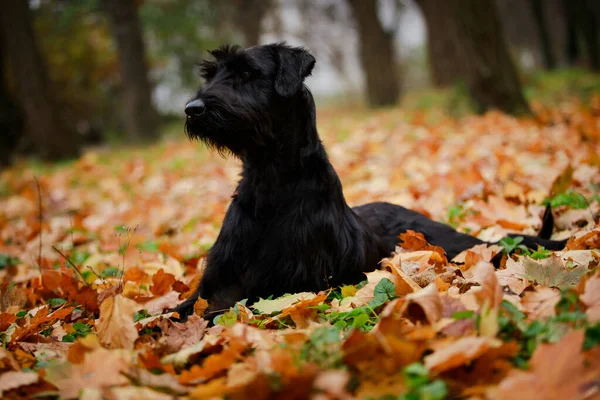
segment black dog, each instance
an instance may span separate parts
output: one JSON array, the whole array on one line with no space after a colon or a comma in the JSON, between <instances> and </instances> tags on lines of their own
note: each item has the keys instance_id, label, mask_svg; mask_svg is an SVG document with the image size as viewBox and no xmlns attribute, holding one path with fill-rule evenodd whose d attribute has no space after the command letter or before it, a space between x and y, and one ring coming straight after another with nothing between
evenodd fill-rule
<instances>
[{"instance_id":1,"label":"black dog","mask_svg":"<svg viewBox=\"0 0 600 400\"><path fill-rule=\"evenodd\" d=\"M247 298L252 302L258 298L305 291L318 291L343 284L354 284L364 279L364 272L376 270L379 261L394 250L400 233L410 229L424 234L428 241L445 249L449 258L483 241L458 232L448 226L431 220L419 213L389 203L373 203L351 209L345 202L340 181L328 158L317 132L314 101L311 93L303 82L315 66L315 58L305 50L280 43L243 49L227 46L211 52L215 59L201 63L201 73L206 82L184 109L187 115L186 131L191 138L198 138L221 154L231 154L243 160L242 176L226 214L220 234L209 252L205 271L196 294L174 309L184 318L191 311L198 296L208 300L207 317L225 311L237 301ZM540 244L551 250L561 248L564 244L527 235L523 244L534 247Z\"/></svg>"}]
</instances>

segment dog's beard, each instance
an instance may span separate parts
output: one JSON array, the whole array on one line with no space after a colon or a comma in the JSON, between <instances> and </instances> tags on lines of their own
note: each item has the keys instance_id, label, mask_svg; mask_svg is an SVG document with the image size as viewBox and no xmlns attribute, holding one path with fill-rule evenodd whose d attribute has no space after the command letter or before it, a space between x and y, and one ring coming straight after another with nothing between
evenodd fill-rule
<instances>
[{"instance_id":1,"label":"dog's beard","mask_svg":"<svg viewBox=\"0 0 600 400\"><path fill-rule=\"evenodd\" d=\"M212 151L216 151L220 156L225 157L230 155L240 157L246 152L262 147L272 142L275 138L272 132L270 120L255 111L244 114L239 112L233 113L229 110L220 110L216 108L206 113L198 120L188 119L185 125L186 134L192 140L200 140Z\"/></svg>"}]
</instances>

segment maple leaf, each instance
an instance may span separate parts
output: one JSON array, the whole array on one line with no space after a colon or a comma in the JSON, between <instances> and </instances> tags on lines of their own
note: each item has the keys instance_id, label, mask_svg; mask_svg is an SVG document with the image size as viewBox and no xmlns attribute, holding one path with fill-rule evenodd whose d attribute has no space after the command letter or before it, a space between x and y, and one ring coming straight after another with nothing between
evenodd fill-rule
<instances>
[{"instance_id":1,"label":"maple leaf","mask_svg":"<svg viewBox=\"0 0 600 400\"><path fill-rule=\"evenodd\" d=\"M51 383L58 388L61 398L72 398L77 397L82 389L100 389L111 386L127 384L127 378L122 374L127 371L127 366L131 359L131 354L122 350L109 350L102 348L98 348L93 351L85 354L83 363L77 364L65 363L51 366L45 369L44 379Z\"/></svg>"},{"instance_id":2,"label":"maple leaf","mask_svg":"<svg viewBox=\"0 0 600 400\"><path fill-rule=\"evenodd\" d=\"M524 371L514 370L499 384L497 389L490 390L491 397L498 400L520 398L540 398L552 400L567 399L580 399L587 398L586 393L597 393L600 376L600 353L597 348L593 351L586 354L581 351L584 338L584 332L580 330L567 333L557 344L542 344L537 347L530 361L530 371Z\"/></svg>"},{"instance_id":3,"label":"maple leaf","mask_svg":"<svg viewBox=\"0 0 600 400\"><path fill-rule=\"evenodd\" d=\"M172 286L177 281L174 275L169 273L165 273L163 268L160 268L157 273L152 276L152 280L153 284L150 288L150 291L156 296L160 296L164 295L171 290Z\"/></svg>"},{"instance_id":4,"label":"maple leaf","mask_svg":"<svg viewBox=\"0 0 600 400\"><path fill-rule=\"evenodd\" d=\"M173 323L173 325L169 327L166 333L161 337L160 342L164 344L166 352L174 353L190 346L194 344L199 343L203 336L208 323L208 321L196 315L191 315L185 323Z\"/></svg>"},{"instance_id":5,"label":"maple leaf","mask_svg":"<svg viewBox=\"0 0 600 400\"><path fill-rule=\"evenodd\" d=\"M555 308L560 300L560 292L558 289L545 287L537 287L534 291L526 292L522 299L521 303L528 316L528 320L532 321L539 319L543 319L556 315Z\"/></svg>"},{"instance_id":6,"label":"maple leaf","mask_svg":"<svg viewBox=\"0 0 600 400\"><path fill-rule=\"evenodd\" d=\"M560 257L554 255L543 260L537 261L525 256L522 261L527 278L544 286L561 288L565 288L577 285L580 279L588 270L587 265L578 265L572 268L565 266Z\"/></svg>"},{"instance_id":7,"label":"maple leaf","mask_svg":"<svg viewBox=\"0 0 600 400\"><path fill-rule=\"evenodd\" d=\"M105 346L112 348L116 348L133 349L134 343L138 336L138 332L135 326L134 319L134 314L140 307L137 303L120 295L108 298L100 305L100 317L96 324L96 330L101 343Z\"/></svg>"}]
</instances>

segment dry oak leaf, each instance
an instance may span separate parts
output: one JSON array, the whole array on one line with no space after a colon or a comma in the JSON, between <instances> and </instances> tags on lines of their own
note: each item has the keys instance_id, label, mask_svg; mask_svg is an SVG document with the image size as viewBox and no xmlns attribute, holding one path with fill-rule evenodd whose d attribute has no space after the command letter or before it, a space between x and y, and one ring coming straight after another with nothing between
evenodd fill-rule
<instances>
[{"instance_id":1,"label":"dry oak leaf","mask_svg":"<svg viewBox=\"0 0 600 400\"><path fill-rule=\"evenodd\" d=\"M580 300L587 306L586 314L590 323L594 323L600 321L600 273L598 273L586 281L583 294L580 295Z\"/></svg>"},{"instance_id":2,"label":"dry oak leaf","mask_svg":"<svg viewBox=\"0 0 600 400\"><path fill-rule=\"evenodd\" d=\"M12 371L8 371L0 374L0 397L5 392L24 386L30 385L38 382L39 378L38 374L34 372Z\"/></svg>"},{"instance_id":3,"label":"dry oak leaf","mask_svg":"<svg viewBox=\"0 0 600 400\"><path fill-rule=\"evenodd\" d=\"M597 347L587 354L581 351L584 338L584 330L568 332L557 344L542 344L537 347L530 361L530 371L513 370L496 388L488 393L492 399L503 400L519 398L528 399L560 400L565 399L586 399L597 398L600 391L600 349Z\"/></svg>"},{"instance_id":4,"label":"dry oak leaf","mask_svg":"<svg viewBox=\"0 0 600 400\"><path fill-rule=\"evenodd\" d=\"M447 371L465 364L477 358L491 349L499 347L503 344L501 341L495 338L470 336L461 338L440 349L429 355L424 357L424 365L434 374L438 374L442 372Z\"/></svg>"},{"instance_id":5,"label":"dry oak leaf","mask_svg":"<svg viewBox=\"0 0 600 400\"><path fill-rule=\"evenodd\" d=\"M45 371L44 379L57 387L61 398L73 398L78 396L81 390L86 389L100 389L112 386L127 384L128 380L122 373L126 371L132 358L131 354L123 350L110 350L102 348L98 348L91 352L84 355L84 363L75 365L70 363L65 363L48 367Z\"/></svg>"},{"instance_id":6,"label":"dry oak leaf","mask_svg":"<svg viewBox=\"0 0 600 400\"><path fill-rule=\"evenodd\" d=\"M107 298L100 306L100 316L96 323L96 330L101 343L108 348L114 348L133 349L135 341L139 335L134 322L134 313L141 308L135 301L128 299L121 295Z\"/></svg>"}]
</instances>

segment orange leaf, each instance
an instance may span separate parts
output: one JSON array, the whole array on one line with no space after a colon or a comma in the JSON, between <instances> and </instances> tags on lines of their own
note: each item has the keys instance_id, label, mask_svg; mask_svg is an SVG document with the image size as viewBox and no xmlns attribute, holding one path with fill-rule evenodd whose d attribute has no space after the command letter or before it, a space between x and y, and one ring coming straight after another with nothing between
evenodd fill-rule
<instances>
[{"instance_id":1,"label":"orange leaf","mask_svg":"<svg viewBox=\"0 0 600 400\"><path fill-rule=\"evenodd\" d=\"M161 267L157 273L152 276L152 280L153 284L149 290L156 296L160 296L164 295L171 290L172 286L176 281L175 276L169 273L165 273Z\"/></svg>"}]
</instances>

